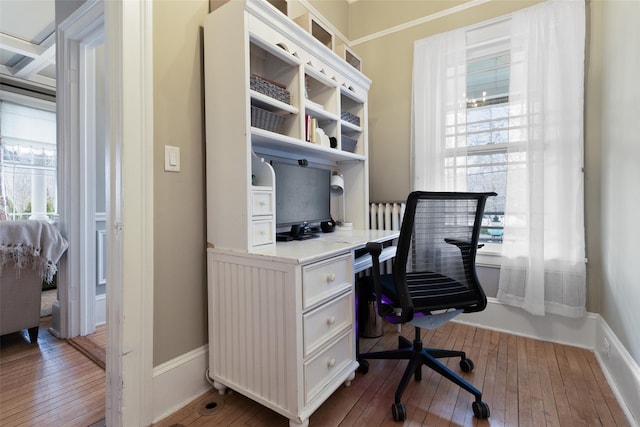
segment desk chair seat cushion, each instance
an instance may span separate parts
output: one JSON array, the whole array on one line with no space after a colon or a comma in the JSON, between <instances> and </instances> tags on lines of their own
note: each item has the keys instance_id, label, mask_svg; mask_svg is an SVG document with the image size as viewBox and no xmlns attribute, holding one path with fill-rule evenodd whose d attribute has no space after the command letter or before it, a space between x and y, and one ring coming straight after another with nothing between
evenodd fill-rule
<instances>
[{"instance_id":1,"label":"desk chair seat cushion","mask_svg":"<svg viewBox=\"0 0 640 427\"><path fill-rule=\"evenodd\" d=\"M414 306L413 308L415 313L431 314L439 310L452 309L470 310L470 307L474 307L480 299L478 293L459 282L444 275L432 272L420 272L422 273L406 274L409 293ZM401 306L392 274L380 275L383 295L395 307Z\"/></svg>"}]
</instances>

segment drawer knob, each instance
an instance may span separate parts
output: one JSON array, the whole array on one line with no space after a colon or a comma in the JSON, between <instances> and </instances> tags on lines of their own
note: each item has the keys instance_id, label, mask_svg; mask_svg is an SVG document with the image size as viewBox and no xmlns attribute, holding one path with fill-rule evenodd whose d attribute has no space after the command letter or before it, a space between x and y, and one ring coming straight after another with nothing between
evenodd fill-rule
<instances>
[{"instance_id":1,"label":"drawer knob","mask_svg":"<svg viewBox=\"0 0 640 427\"><path fill-rule=\"evenodd\" d=\"M330 326L334 325L335 324L335 320L336 320L334 316L332 316L327 319L327 325Z\"/></svg>"},{"instance_id":2,"label":"drawer knob","mask_svg":"<svg viewBox=\"0 0 640 427\"><path fill-rule=\"evenodd\" d=\"M327 361L327 365L329 368L333 368L335 366L336 362L335 358L332 358Z\"/></svg>"},{"instance_id":3,"label":"drawer knob","mask_svg":"<svg viewBox=\"0 0 640 427\"><path fill-rule=\"evenodd\" d=\"M334 282L336 278L336 275L334 273L330 273L328 274L327 275L327 282Z\"/></svg>"}]
</instances>

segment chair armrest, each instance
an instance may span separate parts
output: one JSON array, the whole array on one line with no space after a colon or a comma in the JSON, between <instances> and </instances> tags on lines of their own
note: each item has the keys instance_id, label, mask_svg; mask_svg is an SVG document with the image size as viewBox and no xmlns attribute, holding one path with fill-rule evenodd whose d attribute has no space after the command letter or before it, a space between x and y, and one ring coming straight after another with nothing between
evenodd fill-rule
<instances>
[{"instance_id":1,"label":"chair armrest","mask_svg":"<svg viewBox=\"0 0 640 427\"><path fill-rule=\"evenodd\" d=\"M380 259L379 258L383 248L383 244L378 242L368 242L365 247L366 251L372 255L372 257Z\"/></svg>"},{"instance_id":2,"label":"chair armrest","mask_svg":"<svg viewBox=\"0 0 640 427\"><path fill-rule=\"evenodd\" d=\"M469 250L471 246L470 242L463 241L455 239L447 238L444 239L446 243L454 245L458 247L461 251L464 250L468 251ZM477 248L481 248L485 245L483 244L479 244L478 243Z\"/></svg>"}]
</instances>

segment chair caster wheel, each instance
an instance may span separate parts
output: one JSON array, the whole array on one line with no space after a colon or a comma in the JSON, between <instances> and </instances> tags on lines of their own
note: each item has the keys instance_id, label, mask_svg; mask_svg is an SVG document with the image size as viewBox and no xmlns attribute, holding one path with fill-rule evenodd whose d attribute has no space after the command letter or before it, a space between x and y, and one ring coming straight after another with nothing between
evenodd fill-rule
<instances>
[{"instance_id":1,"label":"chair caster wheel","mask_svg":"<svg viewBox=\"0 0 640 427\"><path fill-rule=\"evenodd\" d=\"M460 361L459 365L462 371L466 373L471 372L474 368L474 364L472 360L467 358L465 358Z\"/></svg>"},{"instance_id":2,"label":"chair caster wheel","mask_svg":"<svg viewBox=\"0 0 640 427\"><path fill-rule=\"evenodd\" d=\"M479 419L484 419L489 418L490 414L490 410L488 405L486 402L482 401L474 401L472 405L473 412L475 417Z\"/></svg>"},{"instance_id":3,"label":"chair caster wheel","mask_svg":"<svg viewBox=\"0 0 640 427\"><path fill-rule=\"evenodd\" d=\"M402 403L394 403L392 406L392 414L394 421L402 421L406 420L406 408L404 404Z\"/></svg>"},{"instance_id":4,"label":"chair caster wheel","mask_svg":"<svg viewBox=\"0 0 640 427\"><path fill-rule=\"evenodd\" d=\"M369 362L366 360L358 360L359 364L359 366L357 369L358 373L365 374L367 374L369 370Z\"/></svg>"}]
</instances>

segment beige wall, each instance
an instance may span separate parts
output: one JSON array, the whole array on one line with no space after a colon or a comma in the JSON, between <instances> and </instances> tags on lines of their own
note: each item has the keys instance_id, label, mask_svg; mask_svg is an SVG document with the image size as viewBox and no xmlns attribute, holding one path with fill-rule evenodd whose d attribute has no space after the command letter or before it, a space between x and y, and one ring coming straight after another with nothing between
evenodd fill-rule
<instances>
[{"instance_id":1,"label":"beige wall","mask_svg":"<svg viewBox=\"0 0 640 427\"><path fill-rule=\"evenodd\" d=\"M640 166L640 104L640 82L636 76L640 66L640 30L637 24L640 20L640 1L595 1L593 11L601 28L601 77L594 71L592 78L600 80L601 96L589 102L601 105L601 132L593 137L601 142L602 170L602 194L601 231L599 242L602 255L602 299L600 312L609 325L637 363L640 364L640 286L637 264L639 255L640 229L638 222L640 207Z\"/></svg>"},{"instance_id":2,"label":"beige wall","mask_svg":"<svg viewBox=\"0 0 640 427\"><path fill-rule=\"evenodd\" d=\"M205 252L206 245L204 155L202 68L202 40L200 27L208 11L208 0L188 1L153 1L154 133L154 307L154 338L153 360L155 366L199 347L207 343L207 300ZM164 145L180 147L181 173L172 173L164 171Z\"/></svg>"}]
</instances>

